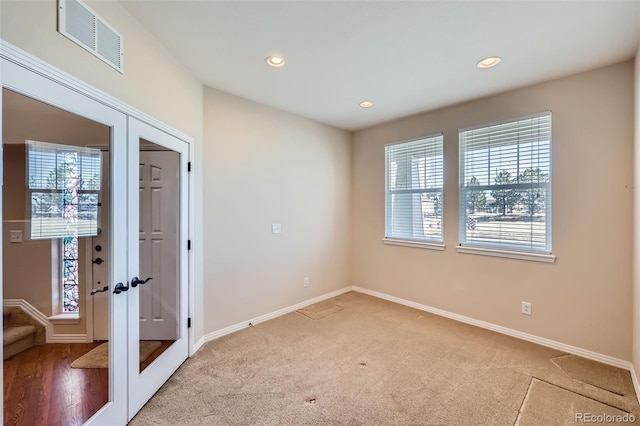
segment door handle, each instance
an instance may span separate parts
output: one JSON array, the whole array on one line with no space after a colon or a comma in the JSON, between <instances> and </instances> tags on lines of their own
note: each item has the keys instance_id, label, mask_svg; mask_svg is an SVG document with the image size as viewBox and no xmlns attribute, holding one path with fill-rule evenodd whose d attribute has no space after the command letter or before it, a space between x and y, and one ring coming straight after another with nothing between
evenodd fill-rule
<instances>
[{"instance_id":1,"label":"door handle","mask_svg":"<svg viewBox=\"0 0 640 426\"><path fill-rule=\"evenodd\" d=\"M115 285L113 293L115 294L119 294L122 292L128 291L129 287L130 286L125 286L124 284L120 282Z\"/></svg>"},{"instance_id":2,"label":"door handle","mask_svg":"<svg viewBox=\"0 0 640 426\"><path fill-rule=\"evenodd\" d=\"M105 286L101 289L93 289L90 294L91 296L95 295L95 294L100 292L104 292L108 290L108 286Z\"/></svg>"},{"instance_id":3,"label":"door handle","mask_svg":"<svg viewBox=\"0 0 640 426\"><path fill-rule=\"evenodd\" d=\"M92 261L92 263L100 265L101 264L104 262L102 258L99 257L97 258L96 259Z\"/></svg>"},{"instance_id":4,"label":"door handle","mask_svg":"<svg viewBox=\"0 0 640 426\"><path fill-rule=\"evenodd\" d=\"M140 285L144 284L152 279L152 277L147 278L143 280L142 280L137 277L133 277L131 280L131 287L136 287L139 285Z\"/></svg>"}]
</instances>

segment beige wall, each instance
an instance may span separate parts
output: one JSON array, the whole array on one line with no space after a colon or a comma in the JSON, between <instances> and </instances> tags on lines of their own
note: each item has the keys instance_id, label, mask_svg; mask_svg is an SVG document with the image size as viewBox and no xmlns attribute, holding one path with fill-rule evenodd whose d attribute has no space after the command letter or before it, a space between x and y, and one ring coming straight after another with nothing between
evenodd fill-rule
<instances>
[{"instance_id":1,"label":"beige wall","mask_svg":"<svg viewBox=\"0 0 640 426\"><path fill-rule=\"evenodd\" d=\"M202 240L196 237L202 234L202 84L155 39L122 5L114 1L87 1L88 5L122 34L124 41L124 74L121 74L57 32L56 27L57 6L55 0L39 1L4 1L0 2L0 38L63 70L155 118L195 138L194 179L195 220L192 224L195 292L196 308L194 315L194 334L197 340L203 334L202 279Z\"/></svg>"},{"instance_id":2,"label":"beige wall","mask_svg":"<svg viewBox=\"0 0 640 426\"><path fill-rule=\"evenodd\" d=\"M120 73L81 47L57 32L57 0L16 1L0 1L0 37L10 43L104 91L130 105L194 137L200 136L202 125L202 84L178 61L117 1L85 1L91 8L123 35L124 45L124 74Z\"/></svg>"},{"instance_id":3,"label":"beige wall","mask_svg":"<svg viewBox=\"0 0 640 426\"><path fill-rule=\"evenodd\" d=\"M633 62L623 63L384 124L355 134L353 152L353 284L441 309L626 360L631 360L632 289L633 121ZM556 264L549 264L457 253L455 248L458 243L458 129L519 117L548 110L553 111L553 252L557 257ZM446 250L441 252L422 249L383 245L384 227L384 144L441 132L445 141L444 235ZM520 314L521 301L531 301L533 316Z\"/></svg>"},{"instance_id":4,"label":"beige wall","mask_svg":"<svg viewBox=\"0 0 640 426\"><path fill-rule=\"evenodd\" d=\"M205 279L206 332L211 332L312 298L350 285L350 228L349 224L351 148L350 133L212 89L205 89L204 113L205 119L204 174L206 223L205 234ZM282 233L276 236L271 233L272 223L282 224ZM304 276L310 277L310 287L303 288Z\"/></svg>"}]
</instances>

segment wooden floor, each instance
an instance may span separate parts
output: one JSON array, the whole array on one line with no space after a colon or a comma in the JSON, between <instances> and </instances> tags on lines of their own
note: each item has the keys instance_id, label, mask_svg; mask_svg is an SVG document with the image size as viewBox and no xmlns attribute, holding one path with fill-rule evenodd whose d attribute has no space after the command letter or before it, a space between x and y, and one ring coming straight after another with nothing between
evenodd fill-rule
<instances>
[{"instance_id":1,"label":"wooden floor","mask_svg":"<svg viewBox=\"0 0 640 426\"><path fill-rule=\"evenodd\" d=\"M4 361L4 425L81 425L108 401L108 369L72 369L69 364L101 343L73 344L48 344L35 346Z\"/></svg>"},{"instance_id":2,"label":"wooden floor","mask_svg":"<svg viewBox=\"0 0 640 426\"><path fill-rule=\"evenodd\" d=\"M108 400L108 369L74 369L69 366L74 360L101 344L100 343L48 344L33 347L4 361L4 425L62 425L66 426L81 425L100 409ZM141 371L149 365L171 345L172 341L163 341L161 346L145 361L141 364Z\"/></svg>"}]
</instances>

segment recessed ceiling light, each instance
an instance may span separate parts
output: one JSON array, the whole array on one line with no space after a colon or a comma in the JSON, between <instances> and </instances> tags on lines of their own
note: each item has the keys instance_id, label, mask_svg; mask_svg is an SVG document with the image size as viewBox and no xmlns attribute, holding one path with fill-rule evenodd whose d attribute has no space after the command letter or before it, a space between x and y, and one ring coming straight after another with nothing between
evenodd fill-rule
<instances>
[{"instance_id":1,"label":"recessed ceiling light","mask_svg":"<svg viewBox=\"0 0 640 426\"><path fill-rule=\"evenodd\" d=\"M281 67L285 65L285 61L282 57L276 56L270 56L266 58L266 62L269 66L276 67Z\"/></svg>"},{"instance_id":2,"label":"recessed ceiling light","mask_svg":"<svg viewBox=\"0 0 640 426\"><path fill-rule=\"evenodd\" d=\"M477 63L477 67L481 69L491 68L497 65L501 62L501 58L496 56L492 57L488 57L484 59L483 59Z\"/></svg>"},{"instance_id":3,"label":"recessed ceiling light","mask_svg":"<svg viewBox=\"0 0 640 426\"><path fill-rule=\"evenodd\" d=\"M371 101L363 101L359 103L359 106L363 108L371 108L373 106L373 102Z\"/></svg>"}]
</instances>

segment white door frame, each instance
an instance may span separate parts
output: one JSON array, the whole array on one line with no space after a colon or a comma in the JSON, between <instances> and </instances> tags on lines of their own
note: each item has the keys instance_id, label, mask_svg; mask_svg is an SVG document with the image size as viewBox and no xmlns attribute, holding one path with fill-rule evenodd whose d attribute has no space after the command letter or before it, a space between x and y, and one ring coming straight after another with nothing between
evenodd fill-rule
<instances>
[{"instance_id":1,"label":"white door frame","mask_svg":"<svg viewBox=\"0 0 640 426\"><path fill-rule=\"evenodd\" d=\"M145 123L177 138L188 144L189 158L194 158L195 147L193 138L171 127L124 103L112 96L53 66L5 41L0 38L0 87L11 87L5 83L11 80L7 73L10 68L19 74L43 77L42 80L48 80L52 90L69 90L79 96L94 100L109 108ZM194 260L195 256L191 255L188 261L188 314L193 320L195 303L194 296ZM193 226L195 214L192 192L194 185L193 173L188 173L188 181L189 227L185 236L190 239L193 232ZM43 89L37 85L29 86L26 94L37 99L42 97ZM194 330L190 328L187 333L188 340L189 356L195 352ZM109 388L111 393L116 389L126 389L127 384L118 382ZM126 282L130 277L121 277L113 275L114 283L119 281ZM114 346L110 346L111 360L117 356ZM2 380L0 376L0 401L3 401L3 389ZM2 292L2 266L0 261L0 292ZM2 175L2 153L0 149L0 180ZM118 392L118 398L126 398L126 392ZM126 417L121 420L117 418L117 423L126 424ZM112 218L112 224L116 226L127 226L124 224L114 223ZM82 111L69 111L86 116ZM103 413L107 409L106 405L97 414ZM119 317L112 312L112 321ZM100 424L99 420L94 422L90 420L91 424ZM2 205L2 200L0 195L0 213ZM2 253L2 247L0 243L0 260ZM0 118L0 132L2 128L2 122ZM2 229L0 229L0 238L2 238ZM0 109L2 104L0 95ZM121 175L126 177L126 172ZM125 415L127 410L122 410ZM109 424L114 424L112 419ZM117 296L127 295L124 293Z\"/></svg>"}]
</instances>

